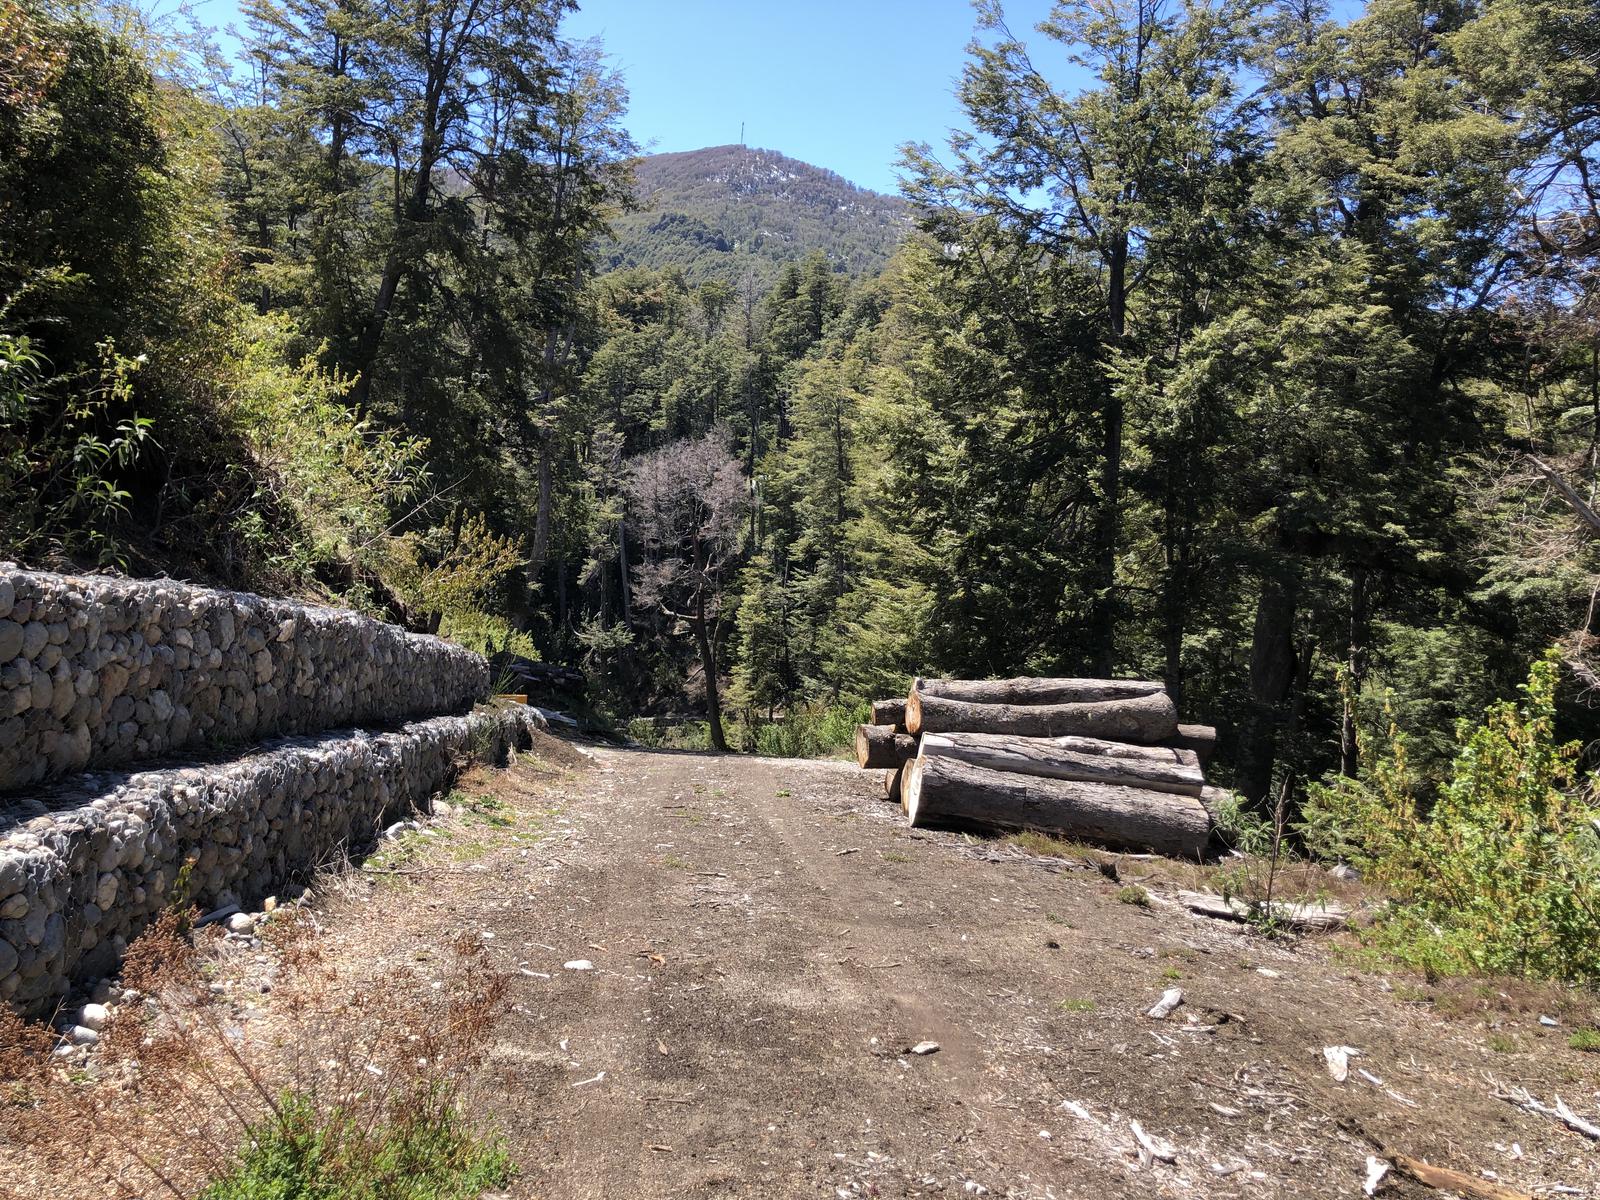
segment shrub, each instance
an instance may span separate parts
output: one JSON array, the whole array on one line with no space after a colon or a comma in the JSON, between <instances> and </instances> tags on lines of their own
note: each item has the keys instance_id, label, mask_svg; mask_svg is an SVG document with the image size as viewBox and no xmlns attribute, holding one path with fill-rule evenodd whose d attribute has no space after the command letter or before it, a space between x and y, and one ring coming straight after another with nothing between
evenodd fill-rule
<instances>
[{"instance_id":1,"label":"shrub","mask_svg":"<svg viewBox=\"0 0 1600 1200\"><path fill-rule=\"evenodd\" d=\"M186 931L189 914L174 905L130 944L122 982L157 1000L156 1008L121 1004L103 1029L91 1073L63 1073L56 1067L49 1028L29 1026L0 1010L0 1093L7 1151L16 1148L30 1164L77 1162L106 1185L72 1194L196 1197L208 1200L464 1200L508 1183L514 1170L499 1138L476 1130L466 1114L469 1088L492 1044L491 1029L504 1012L508 981L477 938L463 934L447 947L450 990L434 992L404 966L393 967L386 980L416 998L372 1020L370 991L323 958L316 924L297 908L281 909L261 932L280 958L271 1009L246 1029L210 989L213 962L197 954ZM94 1149L94 1163L83 1163L85 1144Z\"/></svg>"},{"instance_id":2,"label":"shrub","mask_svg":"<svg viewBox=\"0 0 1600 1200\"><path fill-rule=\"evenodd\" d=\"M281 1097L273 1115L251 1127L236 1166L201 1192L199 1200L473 1200L487 1190L507 1183L513 1171L501 1144L476 1138L465 1128L453 1099L439 1088L429 1088L396 1098L386 1119L373 1125L367 1113L343 1108L321 1113L308 1096L294 1092Z\"/></svg>"},{"instance_id":3,"label":"shrub","mask_svg":"<svg viewBox=\"0 0 1600 1200\"><path fill-rule=\"evenodd\" d=\"M118 525L126 514L129 494L117 480L132 465L150 436L150 420L131 413L131 378L141 362L118 355L109 341L100 345L100 369L54 376L35 343L27 336L0 331L0 541L11 555L31 557L84 556L104 565L122 562Z\"/></svg>"},{"instance_id":4,"label":"shrub","mask_svg":"<svg viewBox=\"0 0 1600 1200\"><path fill-rule=\"evenodd\" d=\"M856 725L870 719L870 705L835 704L828 706L798 706L782 720L764 723L754 727L752 749L759 754L772 757L809 758L836 754L853 746Z\"/></svg>"},{"instance_id":5,"label":"shrub","mask_svg":"<svg viewBox=\"0 0 1600 1200\"><path fill-rule=\"evenodd\" d=\"M1569 1047L1575 1050L1592 1053L1600 1053L1600 1029L1587 1028L1578 1030L1571 1034L1568 1040Z\"/></svg>"},{"instance_id":6,"label":"shrub","mask_svg":"<svg viewBox=\"0 0 1600 1200\"><path fill-rule=\"evenodd\" d=\"M1578 745L1556 743L1554 710L1559 657L1553 651L1534 665L1519 700L1492 704L1480 726L1458 730L1459 748L1450 777L1426 812L1406 758L1404 737L1392 730L1388 754L1369 764L1359 781L1346 780L1313 789L1307 809L1322 848L1343 851L1394 899L1377 930L1380 946L1437 974L1483 971L1576 981L1600 981L1600 964L1592 949L1600 938L1600 851L1584 779L1578 779Z\"/></svg>"}]
</instances>

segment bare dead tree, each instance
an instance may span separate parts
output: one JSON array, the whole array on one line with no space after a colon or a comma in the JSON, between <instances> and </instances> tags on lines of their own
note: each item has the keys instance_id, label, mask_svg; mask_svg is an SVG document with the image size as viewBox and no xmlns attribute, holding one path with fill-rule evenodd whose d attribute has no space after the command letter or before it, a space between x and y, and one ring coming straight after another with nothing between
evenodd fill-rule
<instances>
[{"instance_id":1,"label":"bare dead tree","mask_svg":"<svg viewBox=\"0 0 1600 1200\"><path fill-rule=\"evenodd\" d=\"M693 633L704 670L707 714L712 748L726 750L720 705L718 649L724 630L723 594L739 559L747 487L727 431L720 427L700 437L681 440L631 459L624 486L629 502L628 520L645 551L645 561L635 568L632 583L633 599L643 609L659 610Z\"/></svg>"}]
</instances>

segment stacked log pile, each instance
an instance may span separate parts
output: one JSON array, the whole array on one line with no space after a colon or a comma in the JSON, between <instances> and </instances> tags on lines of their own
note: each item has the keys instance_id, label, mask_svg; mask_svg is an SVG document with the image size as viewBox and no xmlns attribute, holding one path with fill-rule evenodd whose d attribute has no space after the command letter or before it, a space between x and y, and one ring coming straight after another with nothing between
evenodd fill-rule
<instances>
[{"instance_id":1,"label":"stacked log pile","mask_svg":"<svg viewBox=\"0 0 1600 1200\"><path fill-rule=\"evenodd\" d=\"M857 727L856 750L860 767L882 770L884 799L900 803L912 826L937 825L1007 831L1035 830L1059 837L1192 859L1204 855L1220 791L1207 787L1202 768L1215 746L1216 732L1212 727L1179 724L1174 703L1159 681L1021 678L1008 680L917 679L905 701L881 700L872 705L873 722Z\"/></svg>"}]
</instances>

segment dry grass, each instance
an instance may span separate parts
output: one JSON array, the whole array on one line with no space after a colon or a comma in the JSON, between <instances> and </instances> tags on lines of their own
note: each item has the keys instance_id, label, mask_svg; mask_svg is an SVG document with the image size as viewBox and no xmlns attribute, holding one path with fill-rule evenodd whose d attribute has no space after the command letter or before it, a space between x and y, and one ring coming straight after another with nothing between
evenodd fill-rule
<instances>
[{"instance_id":1,"label":"dry grass","mask_svg":"<svg viewBox=\"0 0 1600 1200\"><path fill-rule=\"evenodd\" d=\"M436 990L395 979L394 994L423 997L402 1008L350 985L323 961L310 915L290 908L262 930L279 964L269 1006L249 1019L209 986L206 943L221 940L215 930L196 930L192 944L183 915L168 912L129 947L122 982L155 1002L119 1005L86 1067L67 1068L49 1053L54 1040L49 1030L0 1011L0 1073L8 1081L0 1100L0 1196L192 1198L260 1145L296 1123L313 1125L322 1158L354 1172L383 1161L391 1139L428 1122L457 1124L458 1097L502 1008L508 979L492 969L478 940L463 936L447 949L449 986Z\"/></svg>"},{"instance_id":2,"label":"dry grass","mask_svg":"<svg viewBox=\"0 0 1600 1200\"><path fill-rule=\"evenodd\" d=\"M1086 859L1092 863L1098 861L1105 851L1084 843L1060 839L1036 830L1027 830L1004 837L1004 842L1034 855L1067 859Z\"/></svg>"}]
</instances>

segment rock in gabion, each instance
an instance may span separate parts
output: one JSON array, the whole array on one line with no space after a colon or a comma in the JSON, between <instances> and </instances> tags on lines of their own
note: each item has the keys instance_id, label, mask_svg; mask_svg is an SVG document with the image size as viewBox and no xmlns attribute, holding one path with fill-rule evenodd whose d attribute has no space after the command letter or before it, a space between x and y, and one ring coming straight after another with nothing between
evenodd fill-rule
<instances>
[{"instance_id":1,"label":"rock in gabion","mask_svg":"<svg viewBox=\"0 0 1600 1200\"><path fill-rule=\"evenodd\" d=\"M42 1015L74 985L110 973L131 941L175 896L178 873L192 859L184 901L205 911L233 903L253 907L293 877L372 842L395 815L424 807L448 782L463 755L497 760L511 746L526 747L541 720L531 708L510 705L414 722L391 732L370 734L355 730L276 739L247 755L221 764L189 764L138 772L92 772L23 800L0 801L0 999L25 1014Z\"/></svg>"},{"instance_id":2,"label":"rock in gabion","mask_svg":"<svg viewBox=\"0 0 1600 1200\"><path fill-rule=\"evenodd\" d=\"M0 790L10 790L88 769L138 761L185 748L465 710L488 693L489 677L485 659L460 647L350 612L158 580L129 580L29 572L0 562Z\"/></svg>"}]
</instances>

